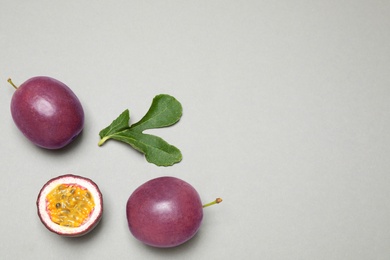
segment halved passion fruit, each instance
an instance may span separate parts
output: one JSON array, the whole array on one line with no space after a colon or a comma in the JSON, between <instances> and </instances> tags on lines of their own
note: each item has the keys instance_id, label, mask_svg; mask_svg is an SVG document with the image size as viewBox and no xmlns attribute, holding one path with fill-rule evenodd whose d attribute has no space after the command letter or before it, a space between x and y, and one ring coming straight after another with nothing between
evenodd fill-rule
<instances>
[{"instance_id":1,"label":"halved passion fruit","mask_svg":"<svg viewBox=\"0 0 390 260\"><path fill-rule=\"evenodd\" d=\"M38 196L37 202L38 214L43 224L51 231L63 236L80 236L85 234L92 230L99 222L102 216L103 210L103 197L97 185L91 180L87 178L70 174L66 174L49 180L42 188Z\"/></svg>"}]
</instances>

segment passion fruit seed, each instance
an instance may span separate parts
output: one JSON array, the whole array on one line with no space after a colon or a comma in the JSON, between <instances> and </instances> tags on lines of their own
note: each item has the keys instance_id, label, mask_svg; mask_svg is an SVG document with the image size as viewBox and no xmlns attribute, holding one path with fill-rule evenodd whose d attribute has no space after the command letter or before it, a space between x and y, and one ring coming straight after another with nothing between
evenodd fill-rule
<instances>
[{"instance_id":1,"label":"passion fruit seed","mask_svg":"<svg viewBox=\"0 0 390 260\"><path fill-rule=\"evenodd\" d=\"M62 226L73 227L78 227L82 225L89 217L93 210L95 206L94 200L90 195L89 191L85 188L79 185L75 184L60 184L55 188L46 196L47 208L49 214L52 221L57 224Z\"/></svg>"}]
</instances>

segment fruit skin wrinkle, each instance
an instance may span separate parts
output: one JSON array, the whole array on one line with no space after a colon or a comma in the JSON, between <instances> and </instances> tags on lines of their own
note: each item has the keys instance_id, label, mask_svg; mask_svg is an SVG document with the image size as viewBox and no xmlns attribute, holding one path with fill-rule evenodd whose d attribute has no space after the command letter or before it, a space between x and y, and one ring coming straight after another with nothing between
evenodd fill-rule
<instances>
[{"instance_id":1,"label":"fruit skin wrinkle","mask_svg":"<svg viewBox=\"0 0 390 260\"><path fill-rule=\"evenodd\" d=\"M135 238L148 245L156 247L174 247L184 243L189 240L196 234L200 227L203 217L203 207L198 192L188 183L180 179L173 177L160 177L149 181L137 188L129 197L126 208L129 229Z\"/></svg>"},{"instance_id":2,"label":"fruit skin wrinkle","mask_svg":"<svg viewBox=\"0 0 390 260\"><path fill-rule=\"evenodd\" d=\"M31 78L18 87L15 86L16 89L13 95L10 108L12 117L16 125L26 138L36 145L48 149L60 149L72 142L82 131L84 126L84 111L80 101L70 88L63 83L53 78L41 76Z\"/></svg>"}]
</instances>

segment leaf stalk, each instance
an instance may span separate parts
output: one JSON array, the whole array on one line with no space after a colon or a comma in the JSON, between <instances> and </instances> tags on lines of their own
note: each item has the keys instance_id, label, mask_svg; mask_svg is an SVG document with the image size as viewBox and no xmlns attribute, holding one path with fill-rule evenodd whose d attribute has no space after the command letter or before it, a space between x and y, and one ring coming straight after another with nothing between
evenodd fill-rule
<instances>
[{"instance_id":1,"label":"leaf stalk","mask_svg":"<svg viewBox=\"0 0 390 260\"><path fill-rule=\"evenodd\" d=\"M101 139L98 143L98 146L102 146L110 137L111 136L106 136L102 138Z\"/></svg>"}]
</instances>

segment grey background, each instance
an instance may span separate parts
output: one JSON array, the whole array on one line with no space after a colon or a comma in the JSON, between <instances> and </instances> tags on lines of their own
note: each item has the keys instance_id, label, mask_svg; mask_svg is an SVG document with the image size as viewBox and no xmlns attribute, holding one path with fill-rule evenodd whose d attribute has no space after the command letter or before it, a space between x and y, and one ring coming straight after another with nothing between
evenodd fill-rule
<instances>
[{"instance_id":1,"label":"grey background","mask_svg":"<svg viewBox=\"0 0 390 260\"><path fill-rule=\"evenodd\" d=\"M0 224L0 259L154 259L390 259L390 176L389 172L390 136L390 1L305 0L256 1L30 1L0 0L0 116L1 128L0 163L2 186ZM205 211L204 222L197 236L185 245L173 249L161 250L144 246L133 238L127 228L125 204L132 191L145 181L164 175L175 176L192 183L205 203L220 195L224 202ZM56 78L71 87L83 104L86 116L84 133L72 145L60 151L48 151L36 147L24 138L13 123L9 109L13 88L6 82L9 76L19 85L31 76L46 75ZM94 231L85 237L73 239L59 237L46 230L37 217L35 203L39 190L48 179L66 173L72 173L92 178L104 193L105 210L102 222ZM184 110L182 120L173 127L151 131L180 148L183 154L183 162L172 167L160 168L146 162L143 156L121 143L110 141L98 148L98 133L126 108L130 109L133 123L145 114L153 97L161 93L172 94L182 103Z\"/></svg>"}]
</instances>

